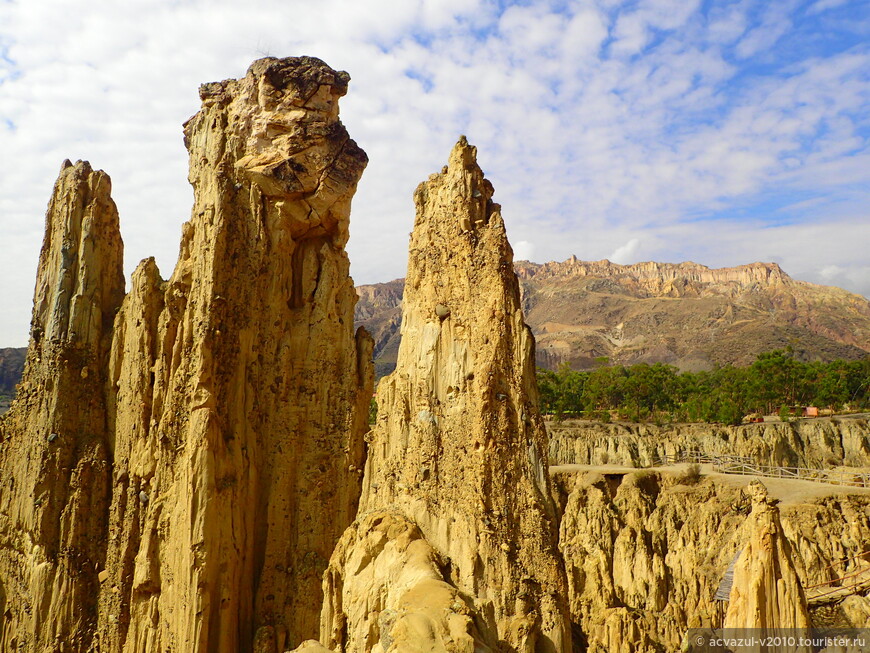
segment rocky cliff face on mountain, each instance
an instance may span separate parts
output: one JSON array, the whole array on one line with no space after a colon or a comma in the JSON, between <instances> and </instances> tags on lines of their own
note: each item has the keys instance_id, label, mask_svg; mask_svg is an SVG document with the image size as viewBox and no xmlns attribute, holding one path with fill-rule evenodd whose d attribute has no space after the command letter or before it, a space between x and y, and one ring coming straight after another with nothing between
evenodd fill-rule
<instances>
[{"instance_id":1,"label":"rocky cliff face on mountain","mask_svg":"<svg viewBox=\"0 0 870 653\"><path fill-rule=\"evenodd\" d=\"M732 268L712 269L693 263L669 264L650 262L624 266L605 261L585 262L572 257L565 262L538 264L522 261L514 264L521 283L524 311L537 340L537 365L553 368L566 361L576 368L592 368L602 356L617 364L664 362L692 372L724 364L747 365L760 353L792 345L799 357L807 360L860 359L870 354L870 300L840 289L793 280L775 264L756 263ZM366 325L381 334L375 349L377 367L390 368L400 336L392 319L401 297L397 290L398 281L361 287L358 315L365 315Z\"/></svg>"},{"instance_id":2,"label":"rocky cliff face on mountain","mask_svg":"<svg viewBox=\"0 0 870 653\"><path fill-rule=\"evenodd\" d=\"M14 394L16 385L20 380L23 373L24 364L27 352L27 348L4 348L0 350L0 397L4 397L11 398ZM0 412L2 412L2 407L0 407Z\"/></svg>"},{"instance_id":3,"label":"rocky cliff face on mountain","mask_svg":"<svg viewBox=\"0 0 870 653\"><path fill-rule=\"evenodd\" d=\"M354 317L355 324L364 328L371 334L374 342L375 360L375 376L379 378L395 370L401 336L400 331L402 315L402 299L404 288L404 279L381 284L357 286L356 290L360 299L356 305Z\"/></svg>"},{"instance_id":4,"label":"rocky cliff face on mountain","mask_svg":"<svg viewBox=\"0 0 870 653\"><path fill-rule=\"evenodd\" d=\"M338 120L338 103L350 79L314 58L257 60L243 79L203 85L201 111L184 126L195 199L191 220L184 226L180 259L171 278L163 282L152 259L143 261L134 273L131 292L124 298L118 220L105 174L81 163L63 168L46 219L46 237L38 275L30 350L20 395L2 422L4 484L0 488L0 592L7 610L2 622L2 650L205 651L279 651L317 634L322 573L339 536L355 515L361 482L368 403L371 393L371 339L351 326L355 297L345 252L350 202L367 159Z\"/></svg>"},{"instance_id":5,"label":"rocky cliff face on mountain","mask_svg":"<svg viewBox=\"0 0 870 653\"><path fill-rule=\"evenodd\" d=\"M705 369L717 364L748 365L758 353L791 345L804 360L858 359L870 353L870 300L833 287L825 287L793 280L775 264L756 263L744 266L714 270L692 263L672 264L650 263L622 266L605 261L591 263L570 259L564 262L539 265L524 263L517 268L524 287L524 306L535 329L543 359L553 363L567 361L576 367L592 366L596 357L606 356L614 363L665 362L686 369Z\"/></svg>"},{"instance_id":6,"label":"rocky cliff face on mountain","mask_svg":"<svg viewBox=\"0 0 870 653\"><path fill-rule=\"evenodd\" d=\"M556 545L557 521L547 473L546 435L537 404L532 335L523 320L518 286L499 206L492 201L493 188L476 163L476 150L462 138L452 151L447 166L415 190L416 219L410 245L408 276L402 311L402 339L396 372L381 381L378 391L379 416L370 441L359 521L343 536L327 571L321 642L330 648L345 651L371 650L378 640L386 651L392 642L413 640L414 649L437 650L452 638L458 650L500 649L500 641L514 651L560 651L570 649L565 580ZM429 631L421 631L420 620L427 620Z\"/></svg>"}]
</instances>

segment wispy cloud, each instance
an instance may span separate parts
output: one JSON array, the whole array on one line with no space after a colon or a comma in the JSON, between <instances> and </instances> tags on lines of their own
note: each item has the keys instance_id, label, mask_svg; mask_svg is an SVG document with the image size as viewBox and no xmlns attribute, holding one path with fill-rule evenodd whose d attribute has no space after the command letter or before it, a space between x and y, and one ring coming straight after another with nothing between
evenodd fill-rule
<instances>
[{"instance_id":1,"label":"wispy cloud","mask_svg":"<svg viewBox=\"0 0 870 653\"><path fill-rule=\"evenodd\" d=\"M45 204L62 158L86 158L111 174L122 221L128 270L145 256L155 254L165 276L175 263L180 227L191 204L180 124L198 109L197 84L241 74L258 56L312 54L352 74L351 89L342 102L342 118L371 159L354 202L349 249L356 281L373 282L404 275L414 186L442 166L457 135L464 132L479 149L479 160L493 183L517 251L531 251L538 259L603 258L693 259L710 265L732 265L758 258L780 259L788 272L814 281L836 281L855 291L870 293L866 254L854 244L870 219L870 111L870 25L863 1L799 0L770 3L759 0L567 0L527 3L445 0L288 2L204 0L115 3L101 0L74 7L60 0L0 1L0 146L9 164L0 178L0 228L3 234L0 287L8 309L0 318L0 345L24 344Z\"/></svg>"},{"instance_id":2,"label":"wispy cloud","mask_svg":"<svg viewBox=\"0 0 870 653\"><path fill-rule=\"evenodd\" d=\"M635 258L640 246L640 239L636 238L632 238L631 240L616 249L608 258L613 262L621 264L629 264L635 262Z\"/></svg>"}]
</instances>

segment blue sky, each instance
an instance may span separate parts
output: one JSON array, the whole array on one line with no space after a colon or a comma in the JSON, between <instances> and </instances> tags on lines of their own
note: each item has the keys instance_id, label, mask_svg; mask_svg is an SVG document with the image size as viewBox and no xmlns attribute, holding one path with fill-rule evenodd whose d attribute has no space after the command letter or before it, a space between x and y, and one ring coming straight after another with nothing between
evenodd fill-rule
<instances>
[{"instance_id":1,"label":"blue sky","mask_svg":"<svg viewBox=\"0 0 870 653\"><path fill-rule=\"evenodd\" d=\"M371 158L353 205L349 249L355 281L366 284L404 276L414 186L442 166L459 133L479 147L479 161L494 185L517 257L536 261L609 258L618 262L693 260L714 267L775 260L795 278L870 293L870 2L835 0L602 0L516 3L475 0L333 0L236 3L225 0L97 0L84 4L63 0L0 1L0 147L5 165L0 180L0 293L5 309L0 317L0 347L25 345L45 208L62 159L87 159L110 174L121 217L128 273L144 256L155 255L164 278L170 276L191 202L180 124L198 110L198 84L243 75L251 61L262 56L315 55L352 76L349 94L342 101L342 120Z\"/></svg>"}]
</instances>

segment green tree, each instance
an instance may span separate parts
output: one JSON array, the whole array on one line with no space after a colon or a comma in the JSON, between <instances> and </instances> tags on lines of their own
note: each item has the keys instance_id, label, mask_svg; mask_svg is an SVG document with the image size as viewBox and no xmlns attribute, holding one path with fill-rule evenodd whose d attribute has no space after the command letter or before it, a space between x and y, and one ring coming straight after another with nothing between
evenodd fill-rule
<instances>
[{"instance_id":1,"label":"green tree","mask_svg":"<svg viewBox=\"0 0 870 653\"><path fill-rule=\"evenodd\" d=\"M820 406L827 406L833 412L842 407L849 399L848 376L848 366L843 360L837 360L817 370L817 375L815 379L813 403Z\"/></svg>"},{"instance_id":2,"label":"green tree","mask_svg":"<svg viewBox=\"0 0 870 653\"><path fill-rule=\"evenodd\" d=\"M624 367L620 366L597 368L589 373L585 383L583 394L583 403L586 410L595 411L617 409L622 405L624 398L624 385L628 375Z\"/></svg>"}]
</instances>

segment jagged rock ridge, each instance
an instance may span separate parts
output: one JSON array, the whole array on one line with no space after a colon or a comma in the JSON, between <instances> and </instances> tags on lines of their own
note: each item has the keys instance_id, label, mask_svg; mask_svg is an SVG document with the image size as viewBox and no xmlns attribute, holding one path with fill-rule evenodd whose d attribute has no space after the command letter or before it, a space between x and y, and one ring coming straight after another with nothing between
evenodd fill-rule
<instances>
[{"instance_id":1,"label":"jagged rock ridge","mask_svg":"<svg viewBox=\"0 0 870 653\"><path fill-rule=\"evenodd\" d=\"M91 170L89 163L64 161L47 211L45 235L39 262L31 326L31 341L17 398L0 424L0 466L5 480L0 486L0 603L4 603L0 650L56 650L62 645L72 650L88 650L97 624L98 571L104 567L111 468L105 387L113 321L124 294L122 249L117 210L110 196L112 183L104 172Z\"/></svg>"},{"instance_id":2,"label":"jagged rock ridge","mask_svg":"<svg viewBox=\"0 0 870 653\"><path fill-rule=\"evenodd\" d=\"M402 314L402 344L399 350L397 371L382 380L378 389L379 418L371 436L359 520L344 534L326 573L321 642L333 650L360 651L401 641L451 650L492 649L559 651L570 649L565 578L558 559L555 508L551 498L546 456L546 435L537 405L532 334L523 321L518 284L499 206L492 202L493 188L476 163L476 151L463 137L451 152L447 167L416 188L416 213ZM428 634L419 630L420 619L430 624Z\"/></svg>"},{"instance_id":3,"label":"jagged rock ridge","mask_svg":"<svg viewBox=\"0 0 870 653\"><path fill-rule=\"evenodd\" d=\"M180 259L169 281L162 280L153 260L143 261L134 273L130 293L124 298L120 239L107 176L81 164L63 169L47 217L47 233L38 277L30 351L20 395L2 423L2 470L12 479L0 488L0 581L11 616L3 620L3 649L84 651L211 650L279 653L318 632L322 572L337 540L356 512L361 482L368 403L371 393L371 338L351 325L355 298L345 250L351 198L367 160L338 120L338 99L346 93L349 77L316 59L303 57L255 61L244 78L201 86L202 109L184 127L196 204L183 231Z\"/></svg>"},{"instance_id":4,"label":"jagged rock ridge","mask_svg":"<svg viewBox=\"0 0 870 653\"><path fill-rule=\"evenodd\" d=\"M730 268L712 269L693 263L672 264L649 262L623 266L606 261L589 262L571 258L563 262L538 264L521 261L514 264L521 283L525 316L536 335L539 366L554 368L566 361L578 368L593 368L597 358L606 357L613 363L664 362L689 370L706 369L723 364L750 364L758 353L791 346L805 360L860 359L870 354L870 300L838 288L820 286L792 279L775 263L758 263ZM401 300L397 281L360 287L358 315L365 314L365 325L379 336L375 350L377 369L391 370L400 335L394 324L395 307Z\"/></svg>"},{"instance_id":5,"label":"jagged rock ridge","mask_svg":"<svg viewBox=\"0 0 870 653\"><path fill-rule=\"evenodd\" d=\"M614 464L640 468L653 465L659 460L676 457L687 452L700 451L709 455L742 456L762 465L824 469L841 467L870 468L870 424L865 416L800 420L789 423L772 422L731 426L711 424L674 424L662 425L634 423L601 423L582 420L571 420L560 423L548 423L550 460L553 465L579 464L584 465Z\"/></svg>"}]
</instances>

